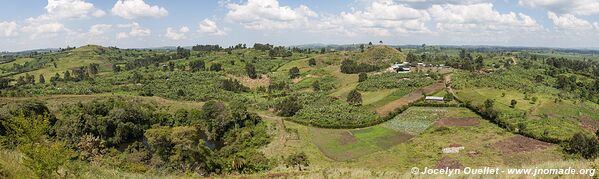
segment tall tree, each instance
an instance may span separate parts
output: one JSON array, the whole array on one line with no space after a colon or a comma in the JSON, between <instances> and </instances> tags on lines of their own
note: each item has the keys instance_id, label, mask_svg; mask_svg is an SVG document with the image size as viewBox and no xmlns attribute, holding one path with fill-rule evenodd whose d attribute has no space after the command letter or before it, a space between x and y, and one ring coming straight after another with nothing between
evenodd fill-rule
<instances>
[{"instance_id":1,"label":"tall tree","mask_svg":"<svg viewBox=\"0 0 599 179\"><path fill-rule=\"evenodd\" d=\"M347 96L347 102L350 104L355 105L357 106L362 104L362 98L361 93L360 93L355 89L351 91L350 92Z\"/></svg>"},{"instance_id":2,"label":"tall tree","mask_svg":"<svg viewBox=\"0 0 599 179\"><path fill-rule=\"evenodd\" d=\"M45 84L45 79L42 73L41 75L40 73L39 78L39 83L44 84Z\"/></svg>"},{"instance_id":3,"label":"tall tree","mask_svg":"<svg viewBox=\"0 0 599 179\"><path fill-rule=\"evenodd\" d=\"M251 79L255 79L257 78L257 74L255 68L251 63L247 63L245 67L246 71L246 72Z\"/></svg>"},{"instance_id":4,"label":"tall tree","mask_svg":"<svg viewBox=\"0 0 599 179\"><path fill-rule=\"evenodd\" d=\"M300 76L300 72L299 68L295 67L294 67L290 69L288 73L290 78L290 79L294 79Z\"/></svg>"}]
</instances>

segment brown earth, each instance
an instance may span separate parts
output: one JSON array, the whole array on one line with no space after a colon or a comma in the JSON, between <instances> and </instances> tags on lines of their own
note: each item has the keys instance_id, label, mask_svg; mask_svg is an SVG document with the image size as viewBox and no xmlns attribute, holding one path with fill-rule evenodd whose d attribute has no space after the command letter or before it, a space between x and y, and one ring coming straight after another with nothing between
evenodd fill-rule
<instances>
[{"instance_id":1,"label":"brown earth","mask_svg":"<svg viewBox=\"0 0 599 179\"><path fill-rule=\"evenodd\" d=\"M433 84L414 91L411 93L396 100L386 104L383 106L379 107L376 111L380 116L385 116L392 112L397 108L407 105L418 100L423 97L423 93L428 94L430 94L436 92L445 88L445 86L444 82L438 82Z\"/></svg>"},{"instance_id":2,"label":"brown earth","mask_svg":"<svg viewBox=\"0 0 599 179\"><path fill-rule=\"evenodd\" d=\"M530 138L519 135L516 135L510 138L506 139L505 139L496 143L492 144L492 147L502 152L503 153L516 153L529 152L543 150L551 146L552 144L544 142Z\"/></svg>"},{"instance_id":3,"label":"brown earth","mask_svg":"<svg viewBox=\"0 0 599 179\"><path fill-rule=\"evenodd\" d=\"M246 76L241 76L227 75L227 77L232 78L237 80L245 86L250 87L248 88L254 89L261 86L263 87L267 87L270 83L270 78L266 75L262 74L259 78L253 79L250 78Z\"/></svg>"},{"instance_id":4,"label":"brown earth","mask_svg":"<svg viewBox=\"0 0 599 179\"><path fill-rule=\"evenodd\" d=\"M447 168L452 169L462 169L465 167L457 160L446 156L441 159L437 161L435 168L439 169L443 169Z\"/></svg>"},{"instance_id":5,"label":"brown earth","mask_svg":"<svg viewBox=\"0 0 599 179\"><path fill-rule=\"evenodd\" d=\"M343 145L352 144L358 141L357 140L349 131L347 131L342 133L341 134L341 135L339 139L339 140Z\"/></svg>"},{"instance_id":6,"label":"brown earth","mask_svg":"<svg viewBox=\"0 0 599 179\"><path fill-rule=\"evenodd\" d=\"M442 118L436 122L436 126L478 126L480 122L479 123L479 119L475 118Z\"/></svg>"},{"instance_id":7,"label":"brown earth","mask_svg":"<svg viewBox=\"0 0 599 179\"><path fill-rule=\"evenodd\" d=\"M599 130L599 121L594 120L591 118L587 116L582 116L584 117L580 117L579 120L581 124L581 128L582 127L594 133L595 132L598 130Z\"/></svg>"}]
</instances>

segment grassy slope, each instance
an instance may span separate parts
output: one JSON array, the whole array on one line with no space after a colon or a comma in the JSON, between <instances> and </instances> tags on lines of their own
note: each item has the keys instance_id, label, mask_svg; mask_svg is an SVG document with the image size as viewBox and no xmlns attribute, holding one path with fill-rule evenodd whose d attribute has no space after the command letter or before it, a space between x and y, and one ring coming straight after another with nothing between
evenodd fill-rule
<instances>
[{"instance_id":1,"label":"grassy slope","mask_svg":"<svg viewBox=\"0 0 599 179\"><path fill-rule=\"evenodd\" d=\"M505 167L509 166L534 165L550 161L560 160L560 152L558 147L552 147L546 150L529 153L509 155L502 154L487 145L512 136L514 135L480 118L480 126L464 127L450 127L446 130L435 130L439 127L431 127L425 130L418 136L405 143L392 146L387 149L380 149L372 145L379 135L390 132L379 128L383 125L372 127L370 131L364 131L364 129L357 129L361 132L355 132L347 130L336 130L318 129L300 125L290 122L284 122L285 127L297 130L300 140L286 140L281 150L266 154L274 158L287 155L294 152L301 151L306 152L312 164L310 168L314 171L349 168L358 171L362 170L375 172L390 171L403 173L413 166L424 167L430 167L435 165L436 161L445 155L440 154L440 149L452 143L458 143L465 146L467 150L457 154L449 154L449 156L458 160L466 166L494 166ZM317 147L323 143L318 140L325 140L324 144L334 150L345 147L333 138L344 132L353 132L358 140L352 147L362 148L357 151L353 148L347 152L358 151L362 153L353 153L360 156L339 162L329 158ZM449 110L442 116L451 117L477 117L474 113L462 108L445 108ZM481 156L473 158L466 155L467 151L480 151ZM287 172L290 170L283 167L279 167L271 172ZM409 118L422 116L414 114L403 116ZM418 112L424 108L412 108ZM364 151L371 152L364 155ZM338 156L345 156L344 152ZM422 111L417 114L427 113ZM359 140L367 140L362 142Z\"/></svg>"}]
</instances>

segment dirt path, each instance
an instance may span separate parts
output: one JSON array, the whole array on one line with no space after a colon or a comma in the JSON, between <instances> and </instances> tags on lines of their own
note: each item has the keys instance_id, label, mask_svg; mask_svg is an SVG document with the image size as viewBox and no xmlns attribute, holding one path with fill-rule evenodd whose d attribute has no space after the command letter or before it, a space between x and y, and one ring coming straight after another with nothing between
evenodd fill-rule
<instances>
[{"instance_id":1,"label":"dirt path","mask_svg":"<svg viewBox=\"0 0 599 179\"><path fill-rule=\"evenodd\" d=\"M455 92L452 88L451 85L452 81L451 78L453 74L452 73L448 73L450 74L444 75L443 79L444 77L444 83L445 83L447 87L447 91L453 95L454 96L456 96Z\"/></svg>"},{"instance_id":2,"label":"dirt path","mask_svg":"<svg viewBox=\"0 0 599 179\"><path fill-rule=\"evenodd\" d=\"M276 129L272 131L276 134L272 134L273 138L271 142L268 145L261 149L264 153L270 156L275 156L276 154L280 154L279 150L285 149L286 145L288 133L285 129L284 122L283 118L262 113L258 113L261 118L266 121L270 122L275 128Z\"/></svg>"},{"instance_id":3,"label":"dirt path","mask_svg":"<svg viewBox=\"0 0 599 179\"><path fill-rule=\"evenodd\" d=\"M417 90L411 93L396 100L386 104L383 106L378 108L376 111L380 116L386 116L397 108L408 104L416 101L423 97L423 93L426 94L430 94L436 92L445 88L445 83L443 82L438 82L436 83Z\"/></svg>"}]
</instances>

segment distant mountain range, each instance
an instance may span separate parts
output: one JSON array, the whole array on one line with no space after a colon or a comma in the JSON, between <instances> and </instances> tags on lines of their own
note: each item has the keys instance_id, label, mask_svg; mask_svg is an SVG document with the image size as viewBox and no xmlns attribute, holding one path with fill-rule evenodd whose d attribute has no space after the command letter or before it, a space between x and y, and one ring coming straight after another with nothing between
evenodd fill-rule
<instances>
[{"instance_id":1,"label":"distant mountain range","mask_svg":"<svg viewBox=\"0 0 599 179\"><path fill-rule=\"evenodd\" d=\"M507 52L512 51L533 51L544 52L551 51L571 53L590 54L595 54L599 55L599 47L591 48L567 48L545 47L534 47L512 46L502 46L480 45L426 45L426 47L453 48L461 48L472 51L503 51ZM323 49L321 48L340 50L352 50L359 49L361 44L328 44L317 43L313 44L292 45L288 47L295 47L305 49ZM7 55L27 55L35 52L40 53L51 52L60 50L60 48L45 48L43 49L36 49L14 52L0 52L0 55L4 56ZM138 49L167 50L176 50L177 46L166 46L162 47L134 48L128 48L131 49ZM422 48L422 45L388 45L395 48ZM191 49L191 46L183 46L182 48ZM379 44L378 42L372 44Z\"/></svg>"}]
</instances>

